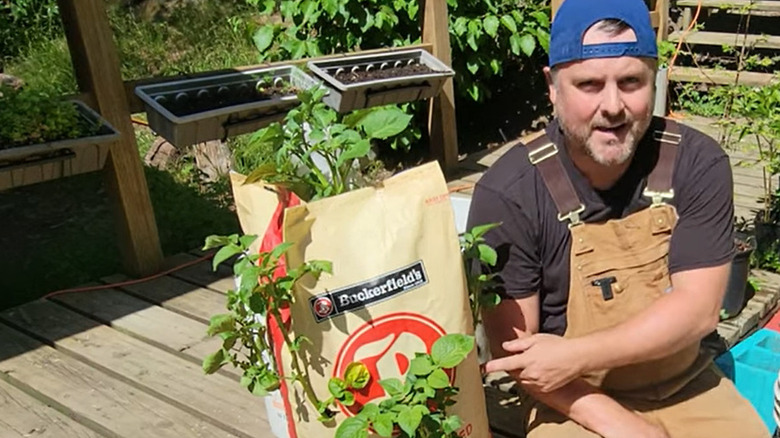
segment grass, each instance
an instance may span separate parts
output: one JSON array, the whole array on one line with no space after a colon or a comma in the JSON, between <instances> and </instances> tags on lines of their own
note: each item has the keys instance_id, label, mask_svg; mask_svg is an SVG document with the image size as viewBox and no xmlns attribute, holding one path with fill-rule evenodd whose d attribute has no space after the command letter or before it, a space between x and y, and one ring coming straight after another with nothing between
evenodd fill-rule
<instances>
[{"instance_id":1,"label":"grass","mask_svg":"<svg viewBox=\"0 0 780 438\"><path fill-rule=\"evenodd\" d=\"M236 2L205 1L190 3L174 11L162 21L148 20L137 17L133 11L116 6L108 7L109 18L118 48L122 75L125 80L154 76L167 76L227 68L256 63L258 59L257 53L248 34L251 23L254 19L252 10ZM52 90L60 94L69 94L78 91L66 40L63 31L54 29L52 39L36 39L27 43L28 49L18 56L7 61L5 67L6 73L22 78L28 86Z\"/></svg>"},{"instance_id":2,"label":"grass","mask_svg":"<svg viewBox=\"0 0 780 438\"><path fill-rule=\"evenodd\" d=\"M122 271L114 221L102 175L98 172L0 192L0 244L12 257L0 258L0 309L20 304L59 289L75 287ZM109 17L115 33L124 79L181 74L255 63L258 56L247 33L253 15L244 2L203 1L190 3L173 11L161 20L145 20L137 17L130 11L116 7L109 8ZM201 247L206 236L213 234L230 234L240 231L226 180L208 184L201 183L192 158L184 154L167 172L146 167L145 172L163 251L166 256ZM48 29L53 37L32 39L19 44L26 48L17 56L4 60L5 73L22 78L27 86L46 90L56 94L70 94L78 91L65 38L60 29ZM137 127L136 134L140 157L144 156L156 138L147 128Z\"/></svg>"}]
</instances>

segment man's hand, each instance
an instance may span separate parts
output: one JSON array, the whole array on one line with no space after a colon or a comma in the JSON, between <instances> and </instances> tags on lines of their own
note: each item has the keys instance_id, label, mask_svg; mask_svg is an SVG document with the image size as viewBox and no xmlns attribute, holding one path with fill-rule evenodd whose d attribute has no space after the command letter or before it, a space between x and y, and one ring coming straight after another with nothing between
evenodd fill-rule
<instances>
[{"instance_id":1,"label":"man's hand","mask_svg":"<svg viewBox=\"0 0 780 438\"><path fill-rule=\"evenodd\" d=\"M511 341L504 342L502 346L505 351L514 354L488 362L485 366L486 372L505 371L511 374L523 384L533 386L543 393L548 393L560 388L580 376L586 371L584 365L584 357L577 347L577 343L572 340L549 334L535 334L521 337Z\"/></svg>"}]
</instances>

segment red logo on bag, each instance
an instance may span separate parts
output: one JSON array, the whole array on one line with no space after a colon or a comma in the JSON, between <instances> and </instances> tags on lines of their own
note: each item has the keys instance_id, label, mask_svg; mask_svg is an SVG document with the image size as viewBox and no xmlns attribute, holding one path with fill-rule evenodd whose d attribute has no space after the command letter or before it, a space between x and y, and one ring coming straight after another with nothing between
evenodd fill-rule
<instances>
[{"instance_id":1,"label":"red logo on bag","mask_svg":"<svg viewBox=\"0 0 780 438\"><path fill-rule=\"evenodd\" d=\"M333 303L329 298L325 297L321 297L316 300L313 305L313 309L317 316L324 318L331 314L333 310Z\"/></svg>"},{"instance_id":2,"label":"red logo on bag","mask_svg":"<svg viewBox=\"0 0 780 438\"><path fill-rule=\"evenodd\" d=\"M355 403L350 407L342 406L341 408L345 415L351 416L356 415L365 404L386 395L378 381L389 378L397 378L402 381L415 351L429 353L435 341L447 333L435 322L421 315L409 313L393 313L368 322L356 330L343 344L338 354L334 369L334 377L343 377L348 365L353 362L362 362L368 369L371 376L367 387L355 392ZM450 381L454 381L454 371L449 370Z\"/></svg>"}]
</instances>

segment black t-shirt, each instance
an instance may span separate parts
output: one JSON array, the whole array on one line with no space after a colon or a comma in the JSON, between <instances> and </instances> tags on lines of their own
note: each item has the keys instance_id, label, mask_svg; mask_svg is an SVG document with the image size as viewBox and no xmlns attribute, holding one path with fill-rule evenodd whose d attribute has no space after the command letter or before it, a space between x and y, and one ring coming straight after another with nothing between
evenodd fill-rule
<instances>
[{"instance_id":1,"label":"black t-shirt","mask_svg":"<svg viewBox=\"0 0 780 438\"><path fill-rule=\"evenodd\" d=\"M562 335L567 327L565 314L570 282L570 234L566 223L558 221L556 207L538 171L529 161L526 147L520 145L510 149L486 172L475 187L467 227L496 222L503 224L485 235L487 243L497 250L499 258L495 269L501 295L516 298L527 297L539 292L541 301L540 328L542 332ZM714 139L692 128L680 125L681 141L677 155L673 179L674 198L669 202L676 208L679 218L670 243L669 267L670 273L722 264L729 261L733 254L733 187L730 163L727 155ZM556 120L547 127L548 138L557 145L562 162L581 200L587 206L580 218L587 223L601 222L626 216L650 205L650 200L642 195L648 176L658 159L658 143L651 140L654 122L639 145L629 169L611 189L604 191L594 190L572 162L563 143L563 135Z\"/></svg>"}]
</instances>

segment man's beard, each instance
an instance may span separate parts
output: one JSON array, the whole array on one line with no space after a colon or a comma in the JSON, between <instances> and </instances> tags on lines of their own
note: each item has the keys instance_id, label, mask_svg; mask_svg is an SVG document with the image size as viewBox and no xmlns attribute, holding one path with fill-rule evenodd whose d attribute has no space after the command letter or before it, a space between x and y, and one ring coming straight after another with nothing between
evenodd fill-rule
<instances>
[{"instance_id":1,"label":"man's beard","mask_svg":"<svg viewBox=\"0 0 780 438\"><path fill-rule=\"evenodd\" d=\"M639 123L628 115L618 123L601 120L594 121L587 128L577 129L570 127L564 117L558 114L560 125L570 146L589 156L595 162L605 167L622 165L632 158L639 141L644 134L650 122L649 116L646 123ZM628 129L622 140L618 139L607 141L606 146L602 144L597 147L590 136L597 128L615 126L617 125L627 125ZM605 148L619 148L618 153L603 154Z\"/></svg>"}]
</instances>

